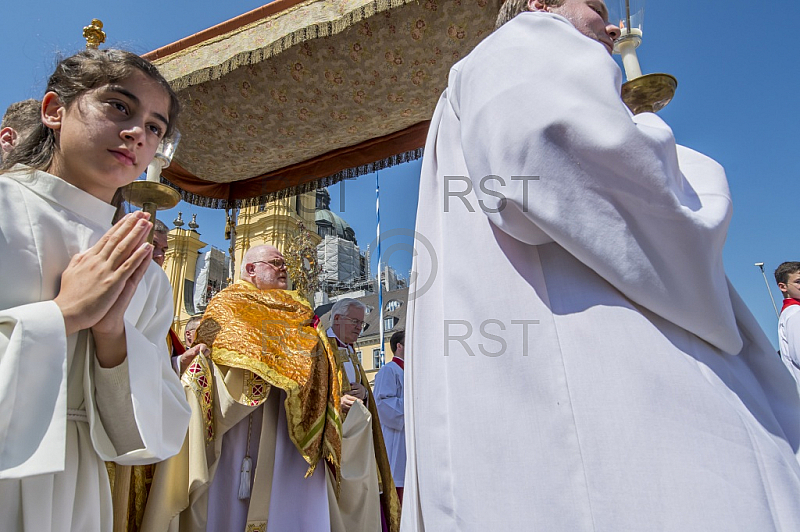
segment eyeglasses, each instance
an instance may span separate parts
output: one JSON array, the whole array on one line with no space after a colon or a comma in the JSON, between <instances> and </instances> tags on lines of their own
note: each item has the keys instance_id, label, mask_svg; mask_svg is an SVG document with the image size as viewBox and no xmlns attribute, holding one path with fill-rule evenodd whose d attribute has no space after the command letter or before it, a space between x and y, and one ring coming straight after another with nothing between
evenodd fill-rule
<instances>
[{"instance_id":1,"label":"eyeglasses","mask_svg":"<svg viewBox=\"0 0 800 532\"><path fill-rule=\"evenodd\" d=\"M281 259L273 259L269 261L255 261L250 264L262 263L271 265L273 267L278 270L286 269L286 262Z\"/></svg>"},{"instance_id":2,"label":"eyeglasses","mask_svg":"<svg viewBox=\"0 0 800 532\"><path fill-rule=\"evenodd\" d=\"M357 326L363 330L363 329L365 325L365 321L360 320L353 318L352 318L345 316L341 316L342 319L346 320L352 324Z\"/></svg>"}]
</instances>

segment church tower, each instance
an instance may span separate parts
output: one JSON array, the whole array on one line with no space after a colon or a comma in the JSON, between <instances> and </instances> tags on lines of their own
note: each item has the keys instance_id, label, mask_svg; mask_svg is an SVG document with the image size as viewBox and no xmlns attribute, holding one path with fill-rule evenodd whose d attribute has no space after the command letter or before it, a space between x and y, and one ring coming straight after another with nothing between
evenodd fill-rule
<instances>
[{"instance_id":1,"label":"church tower","mask_svg":"<svg viewBox=\"0 0 800 532\"><path fill-rule=\"evenodd\" d=\"M173 223L177 226L168 232L167 239L169 248L166 253L163 268L167 275L173 290L173 301L174 307L173 326L174 330L182 332L185 324L195 311L193 301L196 268L199 250L206 246L206 243L201 241L196 222L190 222L188 230L182 228L184 223L179 212L179 216Z\"/></svg>"}]
</instances>

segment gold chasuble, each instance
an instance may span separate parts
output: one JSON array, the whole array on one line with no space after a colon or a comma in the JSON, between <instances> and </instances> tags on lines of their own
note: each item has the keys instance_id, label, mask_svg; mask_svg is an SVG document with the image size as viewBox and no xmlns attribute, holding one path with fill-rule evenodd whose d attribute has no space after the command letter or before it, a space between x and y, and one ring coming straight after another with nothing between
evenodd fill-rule
<instances>
[{"instance_id":1,"label":"gold chasuble","mask_svg":"<svg viewBox=\"0 0 800 532\"><path fill-rule=\"evenodd\" d=\"M195 342L211 346L211 357L214 364L250 371L245 375L244 402L252 406L260 405L266 395L266 384L282 389L286 394L285 407L290 438L309 466L306 476L311 475L322 457L330 464L337 480L337 493L341 458L340 378L335 355L329 348L325 333L318 330L313 310L296 292L283 290L259 290L248 282L239 281L215 295L211 301L198 328ZM213 438L213 407L207 404L205 409L209 439ZM193 380L201 379L200 364L189 377ZM201 392L201 404L210 402L212 395Z\"/></svg>"},{"instance_id":2,"label":"gold chasuble","mask_svg":"<svg viewBox=\"0 0 800 532\"><path fill-rule=\"evenodd\" d=\"M341 380L335 352L330 349L325 333L317 330L318 321L308 303L294 292L283 290L260 290L245 281L239 281L216 294L209 304L197 331L195 342L207 345L211 351L210 359L199 354L181 377L192 411L192 419L184 446L178 455L157 465L142 525L143 532L207 531L209 489L219 464L224 435L254 411L254 407L263 406L261 432L252 436L259 441L257 460L251 490L259 496L259 504L248 504L247 529L265 530L269 516L280 394L271 393L272 387L282 390L287 435L307 465L305 477L311 476L322 459L329 465L326 471L333 497L338 498L341 490L342 424L340 412ZM242 474L248 469L242 461Z\"/></svg>"}]
</instances>

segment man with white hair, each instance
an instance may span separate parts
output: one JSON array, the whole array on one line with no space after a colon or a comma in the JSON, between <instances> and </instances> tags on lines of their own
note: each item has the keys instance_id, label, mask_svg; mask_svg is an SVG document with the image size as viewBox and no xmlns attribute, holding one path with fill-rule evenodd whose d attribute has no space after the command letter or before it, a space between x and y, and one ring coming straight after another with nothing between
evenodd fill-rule
<instances>
[{"instance_id":1,"label":"man with white hair","mask_svg":"<svg viewBox=\"0 0 800 532\"><path fill-rule=\"evenodd\" d=\"M211 348L210 359L198 356L182 377L193 412L187 443L179 456L159 466L150 499L164 504L151 504L145 516L144 530L166 530L176 514L181 531L239 531L250 530L323 532L344 531L339 520L335 494L341 474L341 442L340 399L336 353L330 350L325 334L317 329L318 320L307 302L289 290L285 259L274 246L265 245L249 248L242 260L241 279L212 297L197 330L195 344L204 343Z\"/></svg>"},{"instance_id":2,"label":"man with white hair","mask_svg":"<svg viewBox=\"0 0 800 532\"><path fill-rule=\"evenodd\" d=\"M357 300L350 298L345 298L336 302L331 309L330 316L331 327L326 331L333 350L338 351L342 377L341 411L345 419L342 427L343 437L342 459L344 464L340 505L348 530L379 530L383 519L385 530L396 530L399 526L399 499L394 484L384 442L375 398L370 390L366 375L356 355L354 345L363 330L366 306ZM368 471L368 476L361 472L365 469L350 464L364 464ZM358 471L358 475L349 477L350 471ZM382 490L378 501L379 479Z\"/></svg>"},{"instance_id":3,"label":"man with white hair","mask_svg":"<svg viewBox=\"0 0 800 532\"><path fill-rule=\"evenodd\" d=\"M507 0L509 20L453 67L431 122L420 177L417 242L434 242L436 252L417 244L413 270L418 280L429 275L428 290L409 300L406 333L411 353L405 374L407 458L402 528L404 532L509 530L562 531L800 531L800 404L797 387L753 317L724 275L722 251L731 214L731 199L723 167L706 156L677 144L671 128L649 111L633 116L620 99L622 73L610 54L621 29L611 23L603 0Z\"/></svg>"},{"instance_id":4,"label":"man with white hair","mask_svg":"<svg viewBox=\"0 0 800 532\"><path fill-rule=\"evenodd\" d=\"M366 305L354 299L346 298L336 302L331 309L331 326L328 330L328 337L337 339L337 346L346 356L343 360L343 365L350 387L349 391L344 391L341 404L343 414L347 414L351 407L359 400L363 404L367 401L369 385L366 381L362 382L359 371L360 363L353 355L355 351L353 345L357 340L363 330Z\"/></svg>"}]
</instances>

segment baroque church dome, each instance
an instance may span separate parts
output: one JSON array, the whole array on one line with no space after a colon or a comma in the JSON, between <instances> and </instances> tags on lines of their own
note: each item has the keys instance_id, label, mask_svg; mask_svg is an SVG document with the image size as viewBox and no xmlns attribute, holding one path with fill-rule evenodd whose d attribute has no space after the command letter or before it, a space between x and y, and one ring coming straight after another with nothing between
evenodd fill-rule
<instances>
[{"instance_id":1,"label":"baroque church dome","mask_svg":"<svg viewBox=\"0 0 800 532\"><path fill-rule=\"evenodd\" d=\"M337 236L342 239L350 241L357 244L355 233L346 221L338 215L330 210L330 195L327 189L317 189L315 220L318 234L323 237L328 236Z\"/></svg>"}]
</instances>

